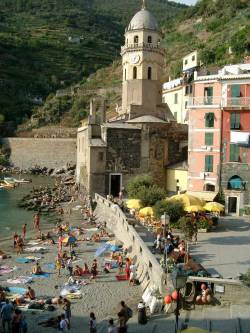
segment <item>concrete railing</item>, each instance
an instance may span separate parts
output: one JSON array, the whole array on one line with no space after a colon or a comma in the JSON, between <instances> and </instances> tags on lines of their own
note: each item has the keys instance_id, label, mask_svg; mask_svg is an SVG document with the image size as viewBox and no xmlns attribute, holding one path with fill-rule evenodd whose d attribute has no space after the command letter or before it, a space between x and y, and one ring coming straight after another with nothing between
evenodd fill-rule
<instances>
[{"instance_id":1,"label":"concrete railing","mask_svg":"<svg viewBox=\"0 0 250 333\"><path fill-rule=\"evenodd\" d=\"M95 194L95 198L97 203L96 213L99 218L107 223L107 227L112 230L112 231L119 240L121 240L128 249L130 254L137 266L137 276L141 284L143 289L150 285L155 285L162 294L164 286L164 281L166 277L164 272L161 266L142 239L133 226L129 224L125 215L120 208L98 194Z\"/></svg>"}]
</instances>

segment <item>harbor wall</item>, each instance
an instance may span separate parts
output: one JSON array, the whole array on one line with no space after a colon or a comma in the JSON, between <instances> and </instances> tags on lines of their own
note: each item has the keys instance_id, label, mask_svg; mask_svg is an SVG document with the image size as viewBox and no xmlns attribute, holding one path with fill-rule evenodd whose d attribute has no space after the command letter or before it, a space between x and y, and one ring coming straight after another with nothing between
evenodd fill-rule
<instances>
[{"instance_id":1,"label":"harbor wall","mask_svg":"<svg viewBox=\"0 0 250 333\"><path fill-rule=\"evenodd\" d=\"M72 138L19 138L12 137L8 138L4 138L0 139L2 145L10 151L10 155L9 159L11 164L16 167L23 169L27 169L35 166L51 168L53 169L57 168L61 168L67 165L67 164L74 165L76 164L76 139Z\"/></svg>"},{"instance_id":2,"label":"harbor wall","mask_svg":"<svg viewBox=\"0 0 250 333\"><path fill-rule=\"evenodd\" d=\"M133 226L129 224L125 215L120 208L104 198L98 194L95 194L97 205L95 213L98 218L107 223L107 227L112 230L116 237L123 242L128 249L129 254L133 259L137 266L137 276L141 285L143 290L152 285L155 285L159 290L162 293L164 289L164 282L166 277L161 266L142 239L138 234Z\"/></svg>"}]
</instances>

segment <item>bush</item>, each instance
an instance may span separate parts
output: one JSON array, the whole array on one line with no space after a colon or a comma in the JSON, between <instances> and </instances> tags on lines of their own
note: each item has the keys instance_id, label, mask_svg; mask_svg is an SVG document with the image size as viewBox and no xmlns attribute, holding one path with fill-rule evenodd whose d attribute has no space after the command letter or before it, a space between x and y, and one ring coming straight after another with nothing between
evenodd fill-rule
<instances>
[{"instance_id":1,"label":"bush","mask_svg":"<svg viewBox=\"0 0 250 333\"><path fill-rule=\"evenodd\" d=\"M212 224L212 220L208 220L206 217L200 217L197 221L197 225L198 229L208 229Z\"/></svg>"},{"instance_id":2,"label":"bush","mask_svg":"<svg viewBox=\"0 0 250 333\"><path fill-rule=\"evenodd\" d=\"M154 215L158 218L160 218L164 213L165 212L169 215L170 219L170 223L176 223L181 217L185 215L183 203L180 201L171 202L166 200L157 201L154 207Z\"/></svg>"},{"instance_id":3,"label":"bush","mask_svg":"<svg viewBox=\"0 0 250 333\"><path fill-rule=\"evenodd\" d=\"M157 201L162 200L165 196L166 194L164 190L156 185L153 185L148 187L144 186L140 187L139 190L134 197L140 200L143 207L150 206L154 206Z\"/></svg>"},{"instance_id":4,"label":"bush","mask_svg":"<svg viewBox=\"0 0 250 333\"><path fill-rule=\"evenodd\" d=\"M138 192L143 189L146 188L148 188L154 185L153 182L153 180L151 176L144 174L146 175L139 175L129 180L127 187L128 197L131 198L138 198Z\"/></svg>"},{"instance_id":5,"label":"bush","mask_svg":"<svg viewBox=\"0 0 250 333\"><path fill-rule=\"evenodd\" d=\"M192 221L191 217L183 216L184 217L180 218L178 222L182 231L184 235L185 239L190 240L192 239L194 232Z\"/></svg>"}]
</instances>

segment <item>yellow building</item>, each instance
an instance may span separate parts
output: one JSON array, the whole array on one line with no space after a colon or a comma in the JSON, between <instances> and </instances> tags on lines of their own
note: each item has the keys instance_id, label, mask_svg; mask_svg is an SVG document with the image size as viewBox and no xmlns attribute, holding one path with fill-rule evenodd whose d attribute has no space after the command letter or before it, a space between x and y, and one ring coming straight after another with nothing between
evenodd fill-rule
<instances>
[{"instance_id":1,"label":"yellow building","mask_svg":"<svg viewBox=\"0 0 250 333\"><path fill-rule=\"evenodd\" d=\"M183 162L179 163L173 164L167 167L166 174L166 187L168 194L173 194L177 193L184 192L187 190L187 181L188 167L186 162Z\"/></svg>"}]
</instances>

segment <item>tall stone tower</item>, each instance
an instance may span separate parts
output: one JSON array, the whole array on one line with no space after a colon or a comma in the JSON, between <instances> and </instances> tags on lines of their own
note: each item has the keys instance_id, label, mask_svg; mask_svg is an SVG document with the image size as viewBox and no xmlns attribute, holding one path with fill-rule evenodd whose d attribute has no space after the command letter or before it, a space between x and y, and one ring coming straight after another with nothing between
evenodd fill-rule
<instances>
[{"instance_id":1,"label":"tall stone tower","mask_svg":"<svg viewBox=\"0 0 250 333\"><path fill-rule=\"evenodd\" d=\"M144 1L141 10L135 14L125 31L125 44L121 49L123 72L122 103L122 113L127 114L129 119L140 116L145 115L159 116L159 109L157 112L157 106L160 106L162 102L161 77L164 63L164 54L163 50L160 46L160 41L161 37L157 21L153 15L146 9Z\"/></svg>"}]
</instances>

